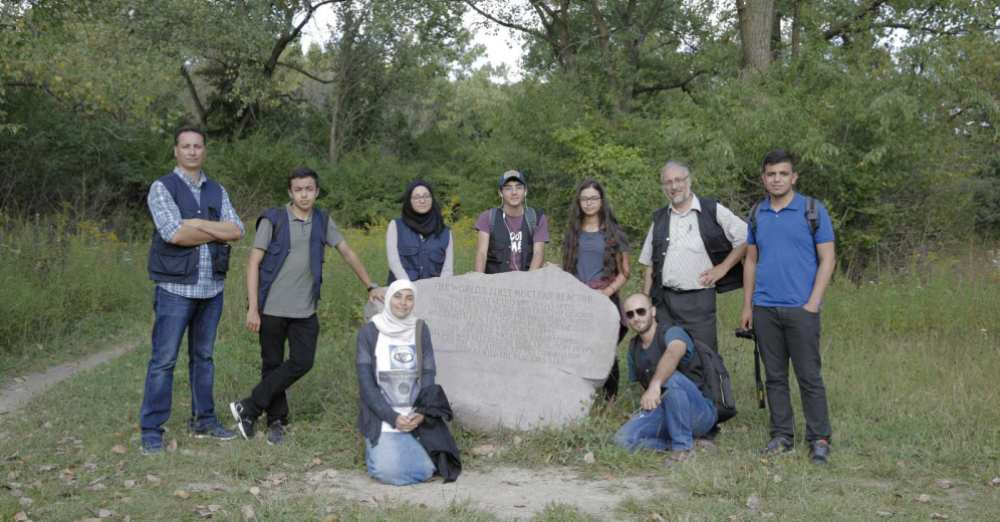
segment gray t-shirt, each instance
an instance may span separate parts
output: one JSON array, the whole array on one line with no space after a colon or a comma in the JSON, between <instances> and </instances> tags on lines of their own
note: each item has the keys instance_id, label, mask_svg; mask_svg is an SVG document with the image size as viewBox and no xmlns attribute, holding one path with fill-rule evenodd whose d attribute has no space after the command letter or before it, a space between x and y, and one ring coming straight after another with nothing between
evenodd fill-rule
<instances>
[{"instance_id":1,"label":"gray t-shirt","mask_svg":"<svg viewBox=\"0 0 1000 522\"><path fill-rule=\"evenodd\" d=\"M578 239L577 264L575 268L575 275L582 282L587 284L604 276L604 256L606 245L605 233L600 231L592 232L580 231ZM616 246L615 254L627 252L628 246L622 238Z\"/></svg>"},{"instance_id":2,"label":"gray t-shirt","mask_svg":"<svg viewBox=\"0 0 1000 522\"><path fill-rule=\"evenodd\" d=\"M312 225L312 214L308 220L297 219L288 207L290 250L268 293L262 313L266 315L290 318L305 318L315 314L316 304L312 297L312 277L309 264L309 241ZM270 220L264 219L260 221L254 241L254 248L266 251L272 237L272 226ZM326 237L326 244L334 248L344 240L332 218L328 219Z\"/></svg>"}]
</instances>

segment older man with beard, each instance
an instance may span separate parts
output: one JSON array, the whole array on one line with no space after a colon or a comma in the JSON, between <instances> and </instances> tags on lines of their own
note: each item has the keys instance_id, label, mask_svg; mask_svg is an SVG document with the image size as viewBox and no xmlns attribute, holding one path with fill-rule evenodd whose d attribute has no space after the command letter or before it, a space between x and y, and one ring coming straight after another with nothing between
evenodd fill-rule
<instances>
[{"instance_id":1,"label":"older man with beard","mask_svg":"<svg viewBox=\"0 0 1000 522\"><path fill-rule=\"evenodd\" d=\"M716 294L742 288L742 267L740 263L746 250L747 224L724 206L709 198L699 198L691 190L693 182L691 170L682 163L669 160L661 170L661 186L669 204L655 212L639 258L639 263L647 266L644 278L643 293L650 296L657 309L657 322L666 326L681 326L695 339L718 351L716 327Z\"/></svg>"}]
</instances>

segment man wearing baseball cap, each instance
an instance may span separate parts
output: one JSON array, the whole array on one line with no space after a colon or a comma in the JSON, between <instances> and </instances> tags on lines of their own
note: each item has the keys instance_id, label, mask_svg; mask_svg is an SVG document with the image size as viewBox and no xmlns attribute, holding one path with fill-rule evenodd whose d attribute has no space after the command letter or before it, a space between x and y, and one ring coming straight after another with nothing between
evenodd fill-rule
<instances>
[{"instance_id":1,"label":"man wearing baseball cap","mask_svg":"<svg viewBox=\"0 0 1000 522\"><path fill-rule=\"evenodd\" d=\"M500 196L502 203L500 207L488 209L479 215L475 227L479 231L475 264L475 271L488 274L539 269L544 261L544 248L549 239L547 218L541 210L526 206L527 184L524 174L515 170L508 170L501 175L498 183Z\"/></svg>"}]
</instances>

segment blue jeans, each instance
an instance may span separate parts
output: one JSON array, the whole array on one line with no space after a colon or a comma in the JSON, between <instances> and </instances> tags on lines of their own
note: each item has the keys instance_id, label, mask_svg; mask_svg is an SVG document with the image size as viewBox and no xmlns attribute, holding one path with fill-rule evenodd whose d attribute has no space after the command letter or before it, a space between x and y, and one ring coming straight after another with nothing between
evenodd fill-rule
<instances>
[{"instance_id":1,"label":"blue jeans","mask_svg":"<svg viewBox=\"0 0 1000 522\"><path fill-rule=\"evenodd\" d=\"M693 449L693 437L706 435L716 424L717 414L715 405L703 396L697 385L679 371L675 371L667 381L660 405L652 411L639 411L619 429L614 438L616 444L631 451L645 448L663 451L670 450L679 451Z\"/></svg>"},{"instance_id":2,"label":"blue jeans","mask_svg":"<svg viewBox=\"0 0 1000 522\"><path fill-rule=\"evenodd\" d=\"M368 473L374 479L387 484L401 486L423 482L432 477L435 471L435 467L422 445L409 433L382 432L376 445L372 446L370 441L365 437L366 455L366 462Z\"/></svg>"},{"instance_id":3,"label":"blue jeans","mask_svg":"<svg viewBox=\"0 0 1000 522\"><path fill-rule=\"evenodd\" d=\"M213 391L214 371L213 354L216 332L223 306L223 293L207 299L189 299L166 291L157 286L154 295L155 320L152 333L152 353L148 366L140 415L140 424L143 440L158 440L162 438L163 427L170 415L172 398L173 374L185 329L188 335L189 380L191 387L191 405L193 421L197 427L208 427L218 423L214 412Z\"/></svg>"}]
</instances>

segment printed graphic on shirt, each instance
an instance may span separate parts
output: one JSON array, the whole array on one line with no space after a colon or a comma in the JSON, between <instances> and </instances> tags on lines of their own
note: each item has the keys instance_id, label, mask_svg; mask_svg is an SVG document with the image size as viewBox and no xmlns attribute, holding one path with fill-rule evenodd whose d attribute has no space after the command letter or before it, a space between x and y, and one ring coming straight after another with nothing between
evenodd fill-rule
<instances>
[{"instance_id":1,"label":"printed graphic on shirt","mask_svg":"<svg viewBox=\"0 0 1000 522\"><path fill-rule=\"evenodd\" d=\"M523 233L520 229L515 232L510 232L509 237L510 237L511 251L513 255L517 255L519 256L522 250L522 237Z\"/></svg>"},{"instance_id":2,"label":"printed graphic on shirt","mask_svg":"<svg viewBox=\"0 0 1000 522\"><path fill-rule=\"evenodd\" d=\"M389 363L388 369L378 370L377 375L380 387L383 391L389 404L394 407L402 407L411 406L415 398L415 387L418 375L418 370L416 362L416 345L392 345L388 346L389 355L388 359Z\"/></svg>"}]
</instances>

